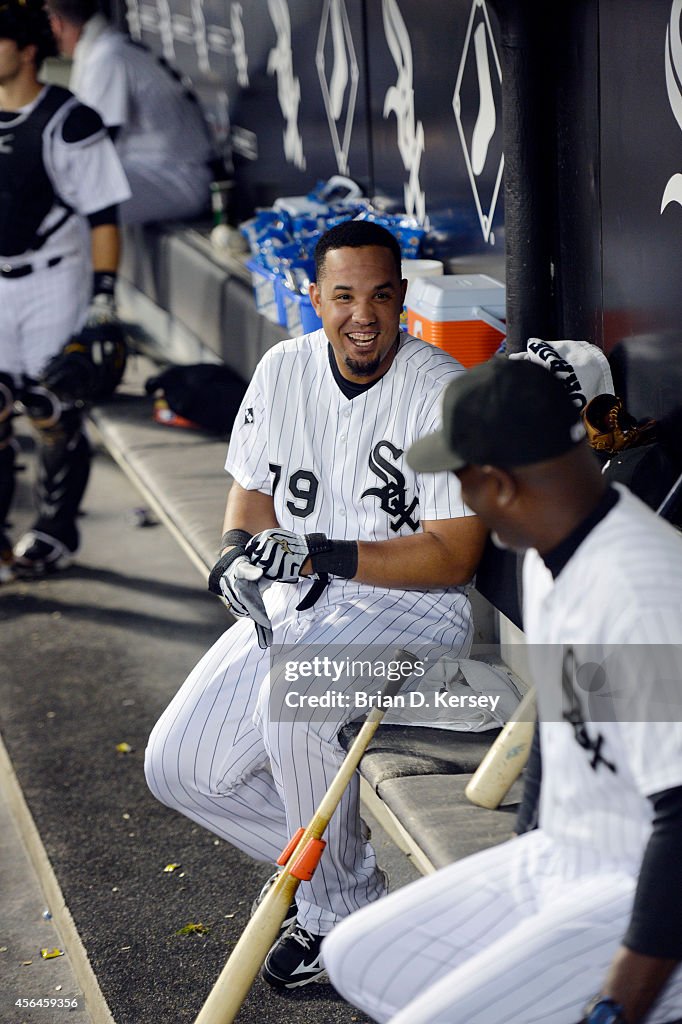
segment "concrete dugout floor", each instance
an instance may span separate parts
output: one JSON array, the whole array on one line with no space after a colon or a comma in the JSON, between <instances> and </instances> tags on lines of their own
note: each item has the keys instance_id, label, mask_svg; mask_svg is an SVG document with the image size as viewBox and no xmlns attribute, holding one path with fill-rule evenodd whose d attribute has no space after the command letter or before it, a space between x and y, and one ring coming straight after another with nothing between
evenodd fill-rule
<instances>
[{"instance_id":1,"label":"concrete dugout floor","mask_svg":"<svg viewBox=\"0 0 682 1024\"><path fill-rule=\"evenodd\" d=\"M37 944L33 966L21 965L28 958L16 937L0 957L0 1023L79 1021L133 1024L193 1021L246 922L251 901L270 871L156 802L146 789L142 768L144 748L151 727L191 667L223 629L226 615L220 603L205 592L200 576L162 526L138 526L134 510L141 504L137 493L105 453L97 452L81 521L82 545L76 565L58 576L39 582L14 582L0 588L1 661L0 666L0 732L47 859L37 867L43 886L51 868L63 895L67 910L54 909L54 925L37 918L46 896L36 892L14 846L15 880L0 909L14 936L47 946L42 935L71 915L75 928L55 934L67 957L41 962ZM364 1022L364 1015L345 1004L329 985L317 984L296 993L280 995L258 979L237 1020L243 1024ZM56 995L57 971L66 972L62 990L86 985L89 1010L33 1009L31 1015L13 1006L20 985L36 997ZM395 888L417 874L373 822L380 857ZM32 457L27 451L12 518L14 538L29 524ZM202 923L209 932L181 937L176 933L189 923ZM84 978L88 960L96 983ZM17 898L22 878L29 896ZM121 742L130 745L130 753L116 751ZM163 870L171 862L181 866L170 873Z\"/></svg>"}]
</instances>

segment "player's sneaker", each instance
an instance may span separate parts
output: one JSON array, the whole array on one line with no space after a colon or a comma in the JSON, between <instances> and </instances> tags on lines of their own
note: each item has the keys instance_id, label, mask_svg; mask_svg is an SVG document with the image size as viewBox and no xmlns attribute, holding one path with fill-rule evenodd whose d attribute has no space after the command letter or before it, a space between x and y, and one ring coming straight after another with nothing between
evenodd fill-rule
<instances>
[{"instance_id":1,"label":"player's sneaker","mask_svg":"<svg viewBox=\"0 0 682 1024\"><path fill-rule=\"evenodd\" d=\"M269 951L261 970L262 978L275 987L291 989L303 986L313 982L326 980L328 975L321 958L320 949L324 936L313 934L295 920L293 924L282 934ZM382 869L378 868L383 882L384 893L388 893L389 883L388 874Z\"/></svg>"},{"instance_id":2,"label":"player's sneaker","mask_svg":"<svg viewBox=\"0 0 682 1024\"><path fill-rule=\"evenodd\" d=\"M8 582L14 578L14 558L12 546L6 534L0 530L0 585L4 582Z\"/></svg>"},{"instance_id":3,"label":"player's sneaker","mask_svg":"<svg viewBox=\"0 0 682 1024\"><path fill-rule=\"evenodd\" d=\"M23 577L38 577L48 575L68 567L71 563L76 550L71 550L61 541L41 531L35 530L29 530L17 543L14 548L14 567L17 574Z\"/></svg>"},{"instance_id":4,"label":"player's sneaker","mask_svg":"<svg viewBox=\"0 0 682 1024\"><path fill-rule=\"evenodd\" d=\"M296 922L278 940L269 951L261 970L261 977L274 987L290 989L300 987L319 980L325 980L328 976L321 959L320 949L324 936L315 935Z\"/></svg>"},{"instance_id":5,"label":"player's sneaker","mask_svg":"<svg viewBox=\"0 0 682 1024\"><path fill-rule=\"evenodd\" d=\"M252 917L271 888L279 876L280 872L278 868L263 885L258 895L251 906L250 916ZM280 936L289 929L290 926L296 921L297 907L295 900L293 900L290 905L285 918L280 928Z\"/></svg>"}]
</instances>

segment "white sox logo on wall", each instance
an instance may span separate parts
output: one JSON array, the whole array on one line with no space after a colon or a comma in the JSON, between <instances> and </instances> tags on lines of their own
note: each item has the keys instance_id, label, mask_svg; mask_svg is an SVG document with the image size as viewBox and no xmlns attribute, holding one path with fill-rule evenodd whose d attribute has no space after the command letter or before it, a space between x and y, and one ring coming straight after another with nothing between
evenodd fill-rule
<instances>
[{"instance_id":1,"label":"white sox logo on wall","mask_svg":"<svg viewBox=\"0 0 682 1024\"><path fill-rule=\"evenodd\" d=\"M682 45L681 28L682 0L673 0L669 24L666 30L665 49L665 72L668 97L673 114L678 124L682 130ZM675 173L669 180L665 188L662 198L660 212L662 213L670 203L676 202L682 206L682 173Z\"/></svg>"},{"instance_id":2,"label":"white sox logo on wall","mask_svg":"<svg viewBox=\"0 0 682 1024\"><path fill-rule=\"evenodd\" d=\"M409 526L413 531L417 531L420 522L412 516L418 505L418 499L414 498L407 506L406 482L404 476L397 466L382 455L382 450L389 452L393 460L397 460L404 452L387 440L382 440L376 444L369 458L370 469L385 483L383 487L367 488L360 497L375 496L379 498L380 508L392 519L391 528L395 533L404 525Z\"/></svg>"},{"instance_id":3,"label":"white sox logo on wall","mask_svg":"<svg viewBox=\"0 0 682 1024\"><path fill-rule=\"evenodd\" d=\"M325 0L316 49L316 65L335 154L338 171L343 174L348 174L348 158L358 91L359 71L345 0ZM325 52L331 45L331 73L327 76Z\"/></svg>"},{"instance_id":4,"label":"white sox logo on wall","mask_svg":"<svg viewBox=\"0 0 682 1024\"><path fill-rule=\"evenodd\" d=\"M491 194L485 194L480 177L486 166L491 149L491 143L501 130L495 104L495 95L499 90L502 76L485 0L474 0L470 14L453 100L453 106L468 174L484 239L491 244L495 242L492 224L501 185L504 163L504 153L500 154L498 166L494 174L494 182ZM463 84L470 74L472 40L474 53L478 90L478 108L473 131L468 138L462 107Z\"/></svg>"},{"instance_id":5,"label":"white sox logo on wall","mask_svg":"<svg viewBox=\"0 0 682 1024\"><path fill-rule=\"evenodd\" d=\"M303 141L299 130L298 119L301 92L299 79L294 75L290 13L286 0L268 0L268 8L277 36L276 46L272 48L268 57L267 68L268 74L275 74L277 78L278 101L285 120L284 143L284 152L286 160L301 170L306 169L306 159L303 152Z\"/></svg>"},{"instance_id":6,"label":"white sox logo on wall","mask_svg":"<svg viewBox=\"0 0 682 1024\"><path fill-rule=\"evenodd\" d=\"M425 194L421 187L419 175L422 155L424 151L424 129L421 121L415 121L413 78L413 64L410 38L396 0L382 0L383 23L387 42L398 71L397 83L387 90L384 102L383 116L386 120L392 112L396 115L398 148L405 168L409 175L409 180L404 186L404 201L406 214L414 216L423 224L426 216Z\"/></svg>"}]
</instances>

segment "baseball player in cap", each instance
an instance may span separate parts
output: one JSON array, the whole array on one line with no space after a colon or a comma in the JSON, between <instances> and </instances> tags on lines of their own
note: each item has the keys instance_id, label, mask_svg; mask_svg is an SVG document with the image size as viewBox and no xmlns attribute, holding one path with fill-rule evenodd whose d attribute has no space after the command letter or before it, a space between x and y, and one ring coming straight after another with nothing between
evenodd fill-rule
<instances>
[{"instance_id":1,"label":"baseball player in cap","mask_svg":"<svg viewBox=\"0 0 682 1024\"><path fill-rule=\"evenodd\" d=\"M323 329L276 345L259 363L235 422L225 467L234 477L228 500L221 558L211 574L211 588L224 594L237 617L253 616L259 629L247 618L230 627L194 670L156 726L149 741L146 764L148 784L159 798L260 860L273 863L293 833L310 818L345 755L336 737L344 722L363 715L350 697L359 679L346 671L333 687L342 700L315 721L305 706L285 716L271 687L269 640L324 657L332 650L337 660L401 646L422 657L428 649L466 656L473 635L468 590L487 532L463 504L456 477L411 471L403 455L414 440L436 428L444 385L463 373L461 365L439 349L398 331L404 293L399 246L391 234L373 223L349 221L327 232L316 247L317 279L310 293ZM273 984L293 988L321 977L320 940L340 919L384 894L385 882L359 820L359 779L348 787L326 833L327 847L312 880L301 884L286 933L266 958L265 978ZM378 693L384 680L365 677L360 681L368 693ZM303 678L291 690L306 690Z\"/></svg>"},{"instance_id":2,"label":"baseball player in cap","mask_svg":"<svg viewBox=\"0 0 682 1024\"><path fill-rule=\"evenodd\" d=\"M449 384L444 396L442 428L408 449L408 464L418 472L442 471L458 477L466 503L494 530L498 543L524 551L524 625L538 694L543 770L539 829L444 868L343 921L324 942L322 951L332 981L345 997L379 1021L395 1024L577 1024L626 1024L676 1022L682 1017L682 857L682 734L680 688L680 646L682 642L682 538L623 487L609 487L586 440L578 414L562 384L537 365L496 358Z\"/></svg>"},{"instance_id":3,"label":"baseball player in cap","mask_svg":"<svg viewBox=\"0 0 682 1024\"><path fill-rule=\"evenodd\" d=\"M90 459L89 445L82 429L82 409L65 395L47 387L41 378L48 362L85 323L113 318L113 290L118 259L117 204L130 195L124 173L98 114L79 103L68 90L39 82L37 74L44 59L56 51L42 0L0 0L0 579L16 569L31 576L64 567L78 547L77 510L87 482ZM12 422L17 400L31 420L38 438L39 467L37 489L38 514L31 530L19 540L13 552L4 528L14 489L15 447L12 436Z\"/></svg>"}]
</instances>

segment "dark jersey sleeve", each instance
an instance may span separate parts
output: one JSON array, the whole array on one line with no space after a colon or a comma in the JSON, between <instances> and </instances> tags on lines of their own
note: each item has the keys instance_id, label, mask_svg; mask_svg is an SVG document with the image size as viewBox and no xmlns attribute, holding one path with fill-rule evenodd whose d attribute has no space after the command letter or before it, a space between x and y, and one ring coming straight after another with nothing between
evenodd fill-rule
<instances>
[{"instance_id":1,"label":"dark jersey sleeve","mask_svg":"<svg viewBox=\"0 0 682 1024\"><path fill-rule=\"evenodd\" d=\"M646 848L639 876L630 923L623 942L631 950L649 956L682 960L682 791L682 787L675 787L650 796L654 809L653 831Z\"/></svg>"}]
</instances>

